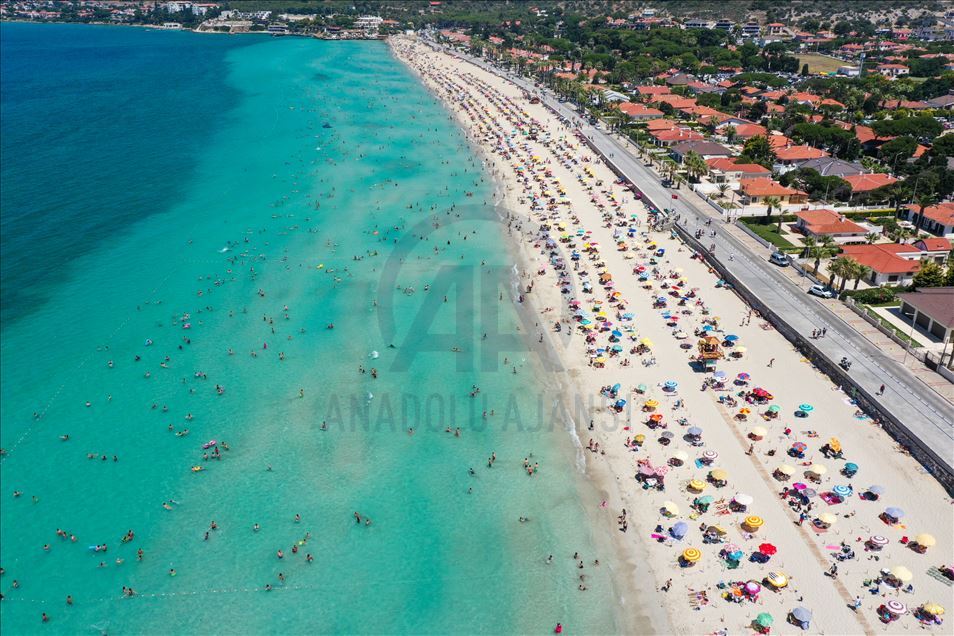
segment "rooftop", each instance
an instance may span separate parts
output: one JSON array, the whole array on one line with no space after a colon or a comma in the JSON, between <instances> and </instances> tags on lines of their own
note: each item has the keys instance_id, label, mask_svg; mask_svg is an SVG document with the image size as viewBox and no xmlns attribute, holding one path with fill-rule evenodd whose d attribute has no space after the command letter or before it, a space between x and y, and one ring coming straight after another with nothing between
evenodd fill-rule
<instances>
[{"instance_id":1,"label":"rooftop","mask_svg":"<svg viewBox=\"0 0 954 636\"><path fill-rule=\"evenodd\" d=\"M954 287L937 287L933 288L924 288L915 292L898 294L898 296L902 301L929 316L936 322L941 324L946 328L954 327Z\"/></svg>"}]
</instances>

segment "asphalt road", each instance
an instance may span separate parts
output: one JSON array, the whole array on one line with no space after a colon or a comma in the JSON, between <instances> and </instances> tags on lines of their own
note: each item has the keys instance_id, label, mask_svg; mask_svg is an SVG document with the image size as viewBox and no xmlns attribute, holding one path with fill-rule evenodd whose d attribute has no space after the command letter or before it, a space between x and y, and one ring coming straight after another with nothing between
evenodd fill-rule
<instances>
[{"instance_id":1,"label":"asphalt road","mask_svg":"<svg viewBox=\"0 0 954 636\"><path fill-rule=\"evenodd\" d=\"M707 230L702 242L706 247L713 244L720 263L777 315L807 340L815 329L827 328L825 337L814 341L815 347L834 363L846 356L852 363L850 374L852 379L869 393L884 411L890 412L910 433L931 449L945 465L949 474L954 474L954 406L919 380L902 365L883 353L876 346L830 311L820 299L810 295L778 271L776 267L752 252L716 222L709 227L703 226L709 216L682 197L681 192L663 188L658 176L654 174L618 140L596 127L581 123L579 128L608 161L640 189L646 199L658 209L668 208L681 217L677 223L691 233L700 228ZM489 71L505 77L524 89L541 95L542 101L554 111L575 122L580 122L577 113L545 91L539 89L525 79L504 72L480 60L460 55ZM883 395L876 395L882 383L886 387Z\"/></svg>"}]
</instances>

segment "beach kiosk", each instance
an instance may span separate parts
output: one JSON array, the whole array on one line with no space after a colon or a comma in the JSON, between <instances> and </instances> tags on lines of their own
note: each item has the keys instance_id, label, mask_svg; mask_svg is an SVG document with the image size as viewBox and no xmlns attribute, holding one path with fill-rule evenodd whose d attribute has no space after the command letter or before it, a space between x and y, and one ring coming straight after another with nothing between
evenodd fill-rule
<instances>
[{"instance_id":1,"label":"beach kiosk","mask_svg":"<svg viewBox=\"0 0 954 636\"><path fill-rule=\"evenodd\" d=\"M723 355L719 339L713 336L707 336L699 340L697 345L699 353L697 359L702 366L705 372L715 371L718 360L722 359Z\"/></svg>"}]
</instances>

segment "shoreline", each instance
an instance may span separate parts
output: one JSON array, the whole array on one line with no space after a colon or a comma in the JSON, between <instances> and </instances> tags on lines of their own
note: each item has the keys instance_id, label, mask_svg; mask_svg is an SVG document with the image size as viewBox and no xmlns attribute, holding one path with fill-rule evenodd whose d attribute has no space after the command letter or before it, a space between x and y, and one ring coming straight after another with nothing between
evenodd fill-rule
<instances>
[{"instance_id":1,"label":"shoreline","mask_svg":"<svg viewBox=\"0 0 954 636\"><path fill-rule=\"evenodd\" d=\"M607 550L615 559L610 566L616 602L610 609L614 612L619 633L670 633L674 632L671 617L660 605L649 602L655 591L649 584L650 578L642 576L640 567L652 569L649 563L648 552L642 542L625 542L625 534L607 527L605 521L584 504L589 526L596 545ZM531 334L524 332L523 337L530 350L542 360L549 360L563 370L550 376L556 379L558 387L554 394L564 395L561 406L566 421L553 424L552 428L568 437L558 443L570 445L576 457L574 468L580 476L576 481L579 501L586 503L587 489L599 494L617 509L624 496L622 482L603 464L587 460L581 437L587 434L584 422L577 421L569 396L580 395L579 383L570 377L574 372L571 351L560 345L553 346L553 333L546 333L543 344L534 340ZM507 173L492 169L498 159L476 140L460 110L443 98L426 77L406 59L394 45L394 38L387 41L392 55L410 71L453 118L494 184L494 207L502 206L511 215L520 214L517 198L512 192L516 184L506 181ZM530 276L532 263L538 259L518 233L504 232L504 244L508 257L513 259L519 280ZM543 317L547 311L537 290L524 296L523 303L513 299L518 313ZM519 217L521 223L533 224L533 218L527 214ZM659 580L653 572L651 580Z\"/></svg>"}]
</instances>

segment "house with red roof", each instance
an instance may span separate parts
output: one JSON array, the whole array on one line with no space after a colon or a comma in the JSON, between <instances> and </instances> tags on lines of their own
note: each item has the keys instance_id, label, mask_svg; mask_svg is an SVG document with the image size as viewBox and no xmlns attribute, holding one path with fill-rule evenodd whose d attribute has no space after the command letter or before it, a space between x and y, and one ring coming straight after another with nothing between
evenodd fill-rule
<instances>
[{"instance_id":1,"label":"house with red roof","mask_svg":"<svg viewBox=\"0 0 954 636\"><path fill-rule=\"evenodd\" d=\"M919 250L910 245L890 244L844 245L842 255L870 268L871 273L864 281L874 286L892 285L907 285L911 283L914 276L921 268L921 262L916 258L912 259L905 256L910 253L920 254Z\"/></svg>"},{"instance_id":2,"label":"house with red roof","mask_svg":"<svg viewBox=\"0 0 954 636\"><path fill-rule=\"evenodd\" d=\"M920 225L921 229L941 237L950 239L954 238L954 202L945 202L924 208L924 218ZM919 206L910 204L907 208L907 220L913 223L917 223L920 210Z\"/></svg>"},{"instance_id":3,"label":"house with red roof","mask_svg":"<svg viewBox=\"0 0 954 636\"><path fill-rule=\"evenodd\" d=\"M853 239L864 241L865 235L869 233L869 229L855 223L835 211L827 209L801 211L796 213L797 221L795 225L796 230L809 237L829 236L835 239L840 239L849 241Z\"/></svg>"},{"instance_id":4,"label":"house with red roof","mask_svg":"<svg viewBox=\"0 0 954 636\"><path fill-rule=\"evenodd\" d=\"M636 90L641 97L647 97L665 95L671 94L671 88L665 86L648 85L650 86L640 86L636 87Z\"/></svg>"},{"instance_id":5,"label":"house with red roof","mask_svg":"<svg viewBox=\"0 0 954 636\"><path fill-rule=\"evenodd\" d=\"M734 126L734 138L737 140L745 141L753 137L760 136L767 136L768 132L767 128L757 124L747 123ZM725 133L725 127L721 130Z\"/></svg>"},{"instance_id":6,"label":"house with red roof","mask_svg":"<svg viewBox=\"0 0 954 636\"><path fill-rule=\"evenodd\" d=\"M675 109L679 109L696 106L696 98L687 98L676 95L658 95L651 98L649 102L660 104L668 104Z\"/></svg>"},{"instance_id":7,"label":"house with red roof","mask_svg":"<svg viewBox=\"0 0 954 636\"><path fill-rule=\"evenodd\" d=\"M829 156L829 152L807 145L788 145L775 150L778 163L784 166L796 166L803 162Z\"/></svg>"},{"instance_id":8,"label":"house with red roof","mask_svg":"<svg viewBox=\"0 0 954 636\"><path fill-rule=\"evenodd\" d=\"M649 134L654 138L657 145L668 147L678 143L686 141L703 140L704 136L697 132L688 129L680 128L675 128L670 130L651 131Z\"/></svg>"},{"instance_id":9,"label":"house with red roof","mask_svg":"<svg viewBox=\"0 0 954 636\"><path fill-rule=\"evenodd\" d=\"M896 182L899 180L890 175L881 173L874 173L870 174L844 175L841 178L848 182L851 187L852 193L862 193L871 191Z\"/></svg>"},{"instance_id":10,"label":"house with red roof","mask_svg":"<svg viewBox=\"0 0 954 636\"><path fill-rule=\"evenodd\" d=\"M760 177L748 179L740 179L739 192L743 205L756 204L763 204L766 197L777 197L782 205L803 203L807 201L807 193L796 189L784 186L770 178Z\"/></svg>"},{"instance_id":11,"label":"house with red roof","mask_svg":"<svg viewBox=\"0 0 954 636\"><path fill-rule=\"evenodd\" d=\"M771 177L771 171L763 166L755 164L738 163L736 159L729 157L719 157L709 159L705 162L709 165L711 179L717 183L735 181L739 181L744 178L748 178Z\"/></svg>"},{"instance_id":12,"label":"house with red roof","mask_svg":"<svg viewBox=\"0 0 954 636\"><path fill-rule=\"evenodd\" d=\"M885 77L892 79L908 75L910 72L910 68L902 64L890 63L886 63L884 64L880 64L874 69L879 73Z\"/></svg>"},{"instance_id":13,"label":"house with red roof","mask_svg":"<svg viewBox=\"0 0 954 636\"><path fill-rule=\"evenodd\" d=\"M663 111L640 104L629 102L621 102L617 106L621 112L628 116L631 120L644 121L652 119L663 118Z\"/></svg>"},{"instance_id":14,"label":"house with red roof","mask_svg":"<svg viewBox=\"0 0 954 636\"><path fill-rule=\"evenodd\" d=\"M647 131L656 131L671 130L678 127L677 123L669 119L655 119L647 122L646 127Z\"/></svg>"}]
</instances>

